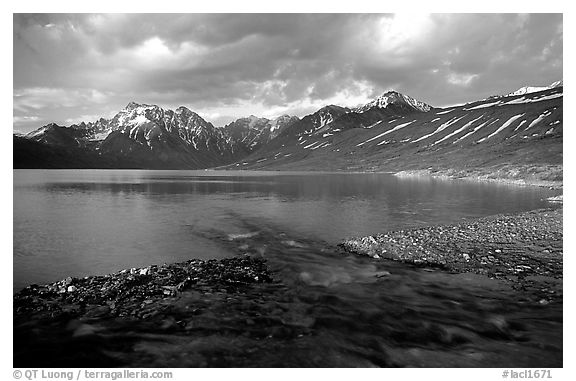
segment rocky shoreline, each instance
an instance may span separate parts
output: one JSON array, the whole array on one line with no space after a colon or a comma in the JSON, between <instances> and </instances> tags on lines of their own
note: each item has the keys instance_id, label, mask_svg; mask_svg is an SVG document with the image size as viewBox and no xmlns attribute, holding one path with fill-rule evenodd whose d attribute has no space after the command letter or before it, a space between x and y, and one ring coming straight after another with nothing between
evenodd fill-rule
<instances>
[{"instance_id":1,"label":"rocky shoreline","mask_svg":"<svg viewBox=\"0 0 576 381\"><path fill-rule=\"evenodd\" d=\"M63 315L70 318L78 317L127 316L146 317L153 309L154 305L167 298L173 297L186 290L207 288L233 291L254 283L271 283L272 279L263 259L244 256L214 260L203 260L195 259L173 264L156 265L140 268L125 269L116 273L100 276L89 276L82 278L69 277L60 281L44 285L31 285L18 292L14 297L14 315L16 324L22 319L26 320L31 316L56 319Z\"/></svg>"},{"instance_id":2,"label":"rocky shoreline","mask_svg":"<svg viewBox=\"0 0 576 381\"><path fill-rule=\"evenodd\" d=\"M439 268L452 272L462 273L469 272L507 281L512 283L514 288L525 290L532 289L542 305L562 297L563 257L562 209L545 209L518 214L493 216L451 225L431 226L417 229L394 231L374 236L347 239L340 245L345 251L370 257L380 260L390 260L413 264L418 266Z\"/></svg>"},{"instance_id":3,"label":"rocky shoreline","mask_svg":"<svg viewBox=\"0 0 576 381\"><path fill-rule=\"evenodd\" d=\"M98 367L127 366L141 367L156 366L218 366L220 359L209 364L201 358L194 358L187 362L176 359L151 358L134 351L133 346L140 342L159 342L170 336L183 337L196 331L201 335L215 329L217 325L214 321L237 299L261 285L264 289L277 287L263 259L244 256L215 260L191 260L179 263L128 269L108 275L66 279L46 285L30 285L13 296L14 354L14 367ZM257 300L249 295L245 298Z\"/></svg>"}]
</instances>

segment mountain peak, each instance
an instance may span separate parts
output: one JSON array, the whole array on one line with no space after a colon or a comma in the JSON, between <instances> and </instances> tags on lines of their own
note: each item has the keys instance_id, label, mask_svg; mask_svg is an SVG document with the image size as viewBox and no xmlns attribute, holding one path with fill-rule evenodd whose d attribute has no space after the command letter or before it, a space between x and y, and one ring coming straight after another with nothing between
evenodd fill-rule
<instances>
[{"instance_id":1,"label":"mountain peak","mask_svg":"<svg viewBox=\"0 0 576 381\"><path fill-rule=\"evenodd\" d=\"M339 112L337 113L347 112L349 111L347 108L331 104L333 105L327 105L315 112L315 114L325 112Z\"/></svg>"},{"instance_id":2,"label":"mountain peak","mask_svg":"<svg viewBox=\"0 0 576 381\"><path fill-rule=\"evenodd\" d=\"M406 95L400 93L394 90L389 90L380 95L379 97L363 106L358 107L355 111L361 113L373 108L385 109L392 105L400 107L404 109L413 111L426 112L430 111L431 106L423 102Z\"/></svg>"},{"instance_id":3,"label":"mountain peak","mask_svg":"<svg viewBox=\"0 0 576 381\"><path fill-rule=\"evenodd\" d=\"M176 114L179 114L185 116L192 116L197 115L197 114L185 106L179 106L175 111Z\"/></svg>"},{"instance_id":4,"label":"mountain peak","mask_svg":"<svg viewBox=\"0 0 576 381\"><path fill-rule=\"evenodd\" d=\"M130 101L124 109L130 111L138 108L148 108L153 107L157 108L159 106L147 104L134 102L135 101Z\"/></svg>"},{"instance_id":5,"label":"mountain peak","mask_svg":"<svg viewBox=\"0 0 576 381\"><path fill-rule=\"evenodd\" d=\"M141 106L137 103L133 101L129 102L126 106L125 109L129 110L140 107Z\"/></svg>"}]
</instances>

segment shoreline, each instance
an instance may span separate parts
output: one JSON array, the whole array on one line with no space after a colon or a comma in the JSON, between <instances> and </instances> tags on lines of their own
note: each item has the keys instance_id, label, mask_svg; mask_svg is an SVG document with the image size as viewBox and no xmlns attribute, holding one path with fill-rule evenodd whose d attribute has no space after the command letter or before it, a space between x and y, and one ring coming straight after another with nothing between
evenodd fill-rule
<instances>
[{"instance_id":1,"label":"shoreline","mask_svg":"<svg viewBox=\"0 0 576 381\"><path fill-rule=\"evenodd\" d=\"M500 176L496 177L492 177L488 174L477 175L459 171L455 169L441 169L437 170L431 169L386 170L388 171L376 170L348 169L333 169L329 170L309 168L304 170L297 170L297 172L328 173L377 174L389 174L400 178L421 177L428 177L443 180L462 180L474 182L500 184L524 187L530 187L547 188L551 190L563 190L563 180L544 180L536 178L512 178ZM209 170L220 171L239 171L288 172L291 170L285 169L274 169L260 168L252 169L234 168L227 166L213 167ZM562 198L551 201L562 202Z\"/></svg>"},{"instance_id":2,"label":"shoreline","mask_svg":"<svg viewBox=\"0 0 576 381\"><path fill-rule=\"evenodd\" d=\"M96 310L98 315L124 316L141 314L145 307L193 288L225 288L232 291L256 283L271 283L272 279L263 259L245 256L206 260L193 259L182 262L127 269L104 275L91 275L80 278L70 277L54 282L40 285L32 284L13 294L15 317L37 314L41 318L47 317L54 318L60 314L84 316L92 316Z\"/></svg>"},{"instance_id":3,"label":"shoreline","mask_svg":"<svg viewBox=\"0 0 576 381\"><path fill-rule=\"evenodd\" d=\"M531 289L543 305L562 298L563 254L562 208L556 209L550 208L512 214L502 214L469 220L455 224L430 226L407 230L393 231L372 236L359 237L347 239L339 245L345 252L372 258L379 261L388 260L424 267L437 268L454 273L473 273L504 281L511 284L513 288L520 290Z\"/></svg>"},{"instance_id":4,"label":"shoreline","mask_svg":"<svg viewBox=\"0 0 576 381\"><path fill-rule=\"evenodd\" d=\"M417 170L406 170L395 172L394 175L400 178L407 177L429 177L447 180L462 180L479 182L484 183L491 183L511 185L526 187L534 187L547 188L555 190L563 190L563 181L555 181L535 179L515 179L503 177L488 177L488 175L472 175L464 173L459 173L453 174L453 170L445 170L433 171L426 169L419 169Z\"/></svg>"}]
</instances>

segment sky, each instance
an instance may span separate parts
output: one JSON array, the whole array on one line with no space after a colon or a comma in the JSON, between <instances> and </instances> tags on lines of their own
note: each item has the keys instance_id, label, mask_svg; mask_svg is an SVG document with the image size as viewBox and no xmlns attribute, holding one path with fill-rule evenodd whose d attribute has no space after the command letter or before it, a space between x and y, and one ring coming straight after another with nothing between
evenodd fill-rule
<instances>
[{"instance_id":1,"label":"sky","mask_svg":"<svg viewBox=\"0 0 576 381\"><path fill-rule=\"evenodd\" d=\"M186 106L217 127L251 114L271 118L286 114L302 117L330 104L352 107L366 103L388 90L396 90L437 107L463 103L513 91L525 85L546 85L563 78L563 14L317 14L13 14L13 127L15 132L26 133L51 122L63 125L111 117L132 101L170 108Z\"/></svg>"}]
</instances>

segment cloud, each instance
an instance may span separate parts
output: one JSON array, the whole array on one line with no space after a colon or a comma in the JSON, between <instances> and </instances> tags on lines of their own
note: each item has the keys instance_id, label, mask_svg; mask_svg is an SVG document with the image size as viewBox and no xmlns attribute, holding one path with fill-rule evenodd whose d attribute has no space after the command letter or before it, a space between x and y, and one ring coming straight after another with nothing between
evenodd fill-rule
<instances>
[{"instance_id":1,"label":"cloud","mask_svg":"<svg viewBox=\"0 0 576 381\"><path fill-rule=\"evenodd\" d=\"M462 74L452 73L447 76L448 83L459 86L467 87L471 85L472 81L474 81L480 75L476 74Z\"/></svg>"},{"instance_id":2,"label":"cloud","mask_svg":"<svg viewBox=\"0 0 576 381\"><path fill-rule=\"evenodd\" d=\"M39 110L51 107L64 107L68 108L82 106L89 104L100 104L105 103L107 99L107 95L95 89L71 89L57 88L35 87L29 87L31 88L17 89L14 92L14 109L20 111Z\"/></svg>"},{"instance_id":3,"label":"cloud","mask_svg":"<svg viewBox=\"0 0 576 381\"><path fill-rule=\"evenodd\" d=\"M83 115L109 114L117 111L131 100L168 106L184 105L220 120L252 114L270 116L274 113L301 114L330 103L353 106L392 88L437 106L479 99L495 93L505 93L527 84L542 85L561 79L563 66L563 21L560 14L179 14L14 14L14 114L19 117L37 115L41 119L76 120Z\"/></svg>"},{"instance_id":4,"label":"cloud","mask_svg":"<svg viewBox=\"0 0 576 381\"><path fill-rule=\"evenodd\" d=\"M19 124L29 122L36 122L40 120L41 119L37 116L14 116L13 119L13 123L15 124Z\"/></svg>"}]
</instances>

